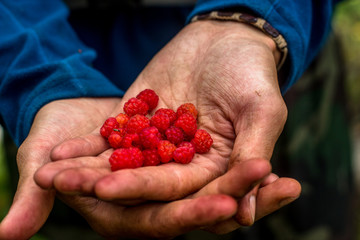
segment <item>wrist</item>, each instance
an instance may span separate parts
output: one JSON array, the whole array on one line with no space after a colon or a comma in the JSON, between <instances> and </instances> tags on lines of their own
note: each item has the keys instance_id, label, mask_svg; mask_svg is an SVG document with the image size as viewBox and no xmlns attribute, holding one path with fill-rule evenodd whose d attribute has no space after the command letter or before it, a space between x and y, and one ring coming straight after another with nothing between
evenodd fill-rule
<instances>
[{"instance_id":1,"label":"wrist","mask_svg":"<svg viewBox=\"0 0 360 240\"><path fill-rule=\"evenodd\" d=\"M200 20L205 20L209 22L216 22L221 26L229 25L233 27L233 32L241 32L244 39L251 39L256 42L265 44L269 48L273 54L276 65L279 71L286 59L288 50L286 41L280 33L267 22L263 19L244 13L227 12L217 11L212 12L195 16L190 22L196 22Z\"/></svg>"}]
</instances>

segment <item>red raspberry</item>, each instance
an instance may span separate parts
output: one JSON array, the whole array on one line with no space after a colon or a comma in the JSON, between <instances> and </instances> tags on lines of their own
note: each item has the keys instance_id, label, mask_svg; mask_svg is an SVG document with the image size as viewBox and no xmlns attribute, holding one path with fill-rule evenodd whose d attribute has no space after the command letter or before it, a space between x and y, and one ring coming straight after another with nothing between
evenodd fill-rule
<instances>
[{"instance_id":1,"label":"red raspberry","mask_svg":"<svg viewBox=\"0 0 360 240\"><path fill-rule=\"evenodd\" d=\"M139 99L135 98L131 98L125 103L123 109L126 114L130 116L133 116L137 114L143 115L147 115L149 108L149 106L143 101Z\"/></svg>"},{"instance_id":2,"label":"red raspberry","mask_svg":"<svg viewBox=\"0 0 360 240\"><path fill-rule=\"evenodd\" d=\"M104 123L100 130L100 134L107 139L111 147L115 148L114 152L109 159L112 171L125 168L133 168L143 166L154 166L172 161L184 164L190 163L196 153L205 153L209 151L212 145L213 141L209 133L204 130L197 129L197 120L198 112L193 103L186 103L179 106L176 111L166 108L158 109L150 119L146 116L149 112L156 108L159 98L153 90L149 89L145 89L138 94L135 98L130 98L124 105L123 109L125 113L120 113L114 118L108 118Z\"/></svg>"},{"instance_id":3,"label":"red raspberry","mask_svg":"<svg viewBox=\"0 0 360 240\"><path fill-rule=\"evenodd\" d=\"M109 160L111 166L111 170L114 171L121 169L130 168L137 168L142 166L143 164L144 158L140 149L133 147L131 148L120 148L115 150L110 157Z\"/></svg>"},{"instance_id":4,"label":"red raspberry","mask_svg":"<svg viewBox=\"0 0 360 240\"><path fill-rule=\"evenodd\" d=\"M156 127L149 127L144 129L143 129L139 135L140 139L140 142L143 147L148 149L152 149L156 148L159 143L161 139L161 135Z\"/></svg>"},{"instance_id":5,"label":"red raspberry","mask_svg":"<svg viewBox=\"0 0 360 240\"><path fill-rule=\"evenodd\" d=\"M176 113L178 119L182 114L187 113L192 114L196 120L198 113L198 112L195 106L191 103L186 103L181 105L180 105L177 110Z\"/></svg>"},{"instance_id":6,"label":"red raspberry","mask_svg":"<svg viewBox=\"0 0 360 240\"><path fill-rule=\"evenodd\" d=\"M196 153L205 153L209 151L212 145L213 141L213 140L208 132L202 129L198 129L195 134L193 139L191 141L192 144L194 145Z\"/></svg>"},{"instance_id":7,"label":"red raspberry","mask_svg":"<svg viewBox=\"0 0 360 240\"><path fill-rule=\"evenodd\" d=\"M179 143L177 147L179 148L180 147L186 147L191 148L195 153L195 148L193 144L190 142L184 141L180 143L180 145Z\"/></svg>"},{"instance_id":8,"label":"red raspberry","mask_svg":"<svg viewBox=\"0 0 360 240\"><path fill-rule=\"evenodd\" d=\"M109 117L104 123L100 129L100 133L104 138L108 138L111 133L112 133L113 129L118 128L119 128L119 124L118 123L114 117Z\"/></svg>"},{"instance_id":9,"label":"red raspberry","mask_svg":"<svg viewBox=\"0 0 360 240\"><path fill-rule=\"evenodd\" d=\"M123 137L121 144L121 147L124 148L136 147L140 147L140 139L138 134L137 133L129 134L131 133L126 133Z\"/></svg>"},{"instance_id":10,"label":"red raspberry","mask_svg":"<svg viewBox=\"0 0 360 240\"><path fill-rule=\"evenodd\" d=\"M176 145L180 143L184 140L184 135L183 131L179 128L174 126L172 126L165 131L166 139L170 141L172 143Z\"/></svg>"},{"instance_id":11,"label":"red raspberry","mask_svg":"<svg viewBox=\"0 0 360 240\"><path fill-rule=\"evenodd\" d=\"M142 151L142 153L144 157L144 161L143 166L154 166L159 165L161 161L160 156L157 149L146 149Z\"/></svg>"},{"instance_id":12,"label":"red raspberry","mask_svg":"<svg viewBox=\"0 0 360 240\"><path fill-rule=\"evenodd\" d=\"M135 97L141 100L147 104L149 108L149 112L156 108L156 107L158 103L159 99L158 95L152 90L150 89L146 89L142 91Z\"/></svg>"},{"instance_id":13,"label":"red raspberry","mask_svg":"<svg viewBox=\"0 0 360 240\"><path fill-rule=\"evenodd\" d=\"M127 115L123 113L118 114L116 117L115 117L117 121L119 124L119 128L121 128L125 127L130 117Z\"/></svg>"},{"instance_id":14,"label":"red raspberry","mask_svg":"<svg viewBox=\"0 0 360 240\"><path fill-rule=\"evenodd\" d=\"M153 126L157 128L160 132L164 133L166 129L170 127L170 119L167 114L161 112L156 114L151 117L150 122L151 126Z\"/></svg>"},{"instance_id":15,"label":"red raspberry","mask_svg":"<svg viewBox=\"0 0 360 240\"><path fill-rule=\"evenodd\" d=\"M171 161L173 157L173 153L176 149L176 146L169 141L165 140L163 140L159 142L158 147L158 153L160 156L162 164L163 163L167 163Z\"/></svg>"},{"instance_id":16,"label":"red raspberry","mask_svg":"<svg viewBox=\"0 0 360 240\"><path fill-rule=\"evenodd\" d=\"M170 124L173 124L175 122L176 118L176 114L174 110L166 108L162 108L158 109L155 113L156 114L160 113L164 113L167 114L170 120Z\"/></svg>"},{"instance_id":17,"label":"red raspberry","mask_svg":"<svg viewBox=\"0 0 360 240\"><path fill-rule=\"evenodd\" d=\"M192 138L194 135L197 129L197 125L196 120L193 115L188 113L184 113L175 121L174 125L177 127L181 128L188 137Z\"/></svg>"},{"instance_id":18,"label":"red raspberry","mask_svg":"<svg viewBox=\"0 0 360 240\"><path fill-rule=\"evenodd\" d=\"M174 151L173 156L174 161L179 163L186 164L190 163L194 156L195 152L195 151L192 147L188 147L184 146L183 147L179 147Z\"/></svg>"},{"instance_id":19,"label":"red raspberry","mask_svg":"<svg viewBox=\"0 0 360 240\"><path fill-rule=\"evenodd\" d=\"M123 129L114 129L110 135L109 134L108 141L109 143L112 148L120 148L122 143L123 137L125 133L125 130Z\"/></svg>"},{"instance_id":20,"label":"red raspberry","mask_svg":"<svg viewBox=\"0 0 360 240\"><path fill-rule=\"evenodd\" d=\"M145 128L150 127L150 120L145 116L137 114L137 115L132 116L129 120L126 126L126 129L127 133L139 133Z\"/></svg>"}]
</instances>

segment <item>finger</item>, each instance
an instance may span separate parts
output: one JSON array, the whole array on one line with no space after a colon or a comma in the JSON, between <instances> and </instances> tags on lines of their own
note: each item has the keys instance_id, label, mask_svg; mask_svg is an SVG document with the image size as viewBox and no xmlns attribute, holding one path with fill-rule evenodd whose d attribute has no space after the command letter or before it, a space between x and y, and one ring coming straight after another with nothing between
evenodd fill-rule
<instances>
[{"instance_id":1,"label":"finger","mask_svg":"<svg viewBox=\"0 0 360 240\"><path fill-rule=\"evenodd\" d=\"M34 176L34 180L41 188L46 189L50 189L54 187L54 179L56 175L63 171L67 169L80 168L85 168L90 167L94 169L96 175L97 168L102 169L109 170L107 171L109 174L110 166L108 160L111 151L110 150L100 156L96 157L83 157L53 162L48 163L43 166L37 170ZM68 185L72 183L73 179L79 179L76 173L71 176L68 177L70 178L63 180L68 182ZM67 184L66 182L61 184ZM84 184L88 184L85 181Z\"/></svg>"},{"instance_id":2,"label":"finger","mask_svg":"<svg viewBox=\"0 0 360 240\"><path fill-rule=\"evenodd\" d=\"M236 164L225 174L212 182L198 192L194 196L213 194L226 194L239 199L238 204L238 212L235 217L239 224L245 226L253 225L255 219L256 195L259 183L268 177L272 169L269 161L262 159L250 159L252 160L243 161Z\"/></svg>"},{"instance_id":3,"label":"finger","mask_svg":"<svg viewBox=\"0 0 360 240\"><path fill-rule=\"evenodd\" d=\"M59 192L63 194L72 195L82 194L85 195L94 195L94 186L97 180L105 176L111 172L109 168L71 168L62 171L55 175L53 181L53 187ZM71 179L71 181L68 180Z\"/></svg>"},{"instance_id":4,"label":"finger","mask_svg":"<svg viewBox=\"0 0 360 240\"><path fill-rule=\"evenodd\" d=\"M28 239L38 231L45 222L53 206L55 192L40 189L33 180L31 175L29 176L20 178L15 196L9 212L0 224L0 239Z\"/></svg>"},{"instance_id":5,"label":"finger","mask_svg":"<svg viewBox=\"0 0 360 240\"><path fill-rule=\"evenodd\" d=\"M78 137L65 141L54 147L51 153L51 159L54 161L59 160L79 157L84 156L96 156L104 151L109 148L109 145L99 133L94 132L94 133L83 136Z\"/></svg>"},{"instance_id":6,"label":"finger","mask_svg":"<svg viewBox=\"0 0 360 240\"><path fill-rule=\"evenodd\" d=\"M97 180L109 174L110 170L106 168L70 168L62 171L54 177L53 184L53 188L59 193L65 195L72 196L76 195L81 196L91 196L96 197L94 190L94 186ZM126 206L132 206L137 205L144 202L144 200L138 199L131 200L127 200L119 199L112 202ZM71 181L68 180L71 179Z\"/></svg>"},{"instance_id":7,"label":"finger","mask_svg":"<svg viewBox=\"0 0 360 240\"><path fill-rule=\"evenodd\" d=\"M182 198L199 189L218 176L219 176L225 171L224 166L217 162L215 155L196 155L192 162L188 164L169 163L153 167L146 167L129 170L126 169L115 172L99 180L95 186L95 192L98 197L104 200L125 199L164 200L172 200ZM211 156L216 160L214 162L204 157Z\"/></svg>"},{"instance_id":8,"label":"finger","mask_svg":"<svg viewBox=\"0 0 360 240\"><path fill-rule=\"evenodd\" d=\"M157 239L164 238L170 238L200 227L211 225L229 218L236 212L237 205L234 199L225 195L214 195L210 196L205 196L194 199L188 199L176 201L168 203L157 203L147 204L135 207L125 208L121 206L104 202L95 202L84 207L84 201L72 202L73 207L80 210L80 214L84 216L95 230L107 238L117 237L117 236L137 238L153 238Z\"/></svg>"},{"instance_id":9,"label":"finger","mask_svg":"<svg viewBox=\"0 0 360 240\"><path fill-rule=\"evenodd\" d=\"M234 217L235 220L242 226L249 226L253 225L255 221L256 207L256 198L258 189L257 185L252 191L247 194L242 198L238 200L238 211Z\"/></svg>"},{"instance_id":10,"label":"finger","mask_svg":"<svg viewBox=\"0 0 360 240\"><path fill-rule=\"evenodd\" d=\"M257 210L255 218L257 220L275 211L292 202L297 199L300 195L301 191L301 186L299 182L291 178L287 178L283 177L278 179L271 183L259 189L257 199Z\"/></svg>"},{"instance_id":11,"label":"finger","mask_svg":"<svg viewBox=\"0 0 360 240\"><path fill-rule=\"evenodd\" d=\"M195 197L204 195L219 194L224 194L229 195L235 198L242 198L265 178L270 174L271 170L271 166L268 160L262 159L251 159L246 161L240 162L234 165L230 170L220 177L219 177L200 190L200 191L193 195Z\"/></svg>"},{"instance_id":12,"label":"finger","mask_svg":"<svg viewBox=\"0 0 360 240\"><path fill-rule=\"evenodd\" d=\"M270 184L275 181L279 178L279 176L273 173L272 173L268 175L261 183L259 187L263 187L269 184Z\"/></svg>"},{"instance_id":13,"label":"finger","mask_svg":"<svg viewBox=\"0 0 360 240\"><path fill-rule=\"evenodd\" d=\"M136 169L125 169L114 172L110 172L110 167L108 159L111 152L110 150L97 157L84 157L53 162L47 164L38 170L35 175L35 180L38 185L45 189L53 188L56 175L56 189L67 194L92 194L94 190L97 197L104 200L132 200L136 199L151 200L172 200L181 198L191 193L200 188L217 176L221 175L225 170L225 166L221 164L221 160L213 162L203 156L207 154L195 157L192 163L184 165L175 163L165 164L160 166L150 167L144 167ZM216 161L216 157L212 155Z\"/></svg>"},{"instance_id":14,"label":"finger","mask_svg":"<svg viewBox=\"0 0 360 240\"><path fill-rule=\"evenodd\" d=\"M257 195L256 204L256 208L255 221L272 213L276 211L286 205L296 200L299 196L301 191L301 187L299 183L295 180L290 178L278 178L278 179L259 189ZM224 234L233 231L241 226L238 221L232 218L216 224L210 227L206 228L206 230L217 234Z\"/></svg>"},{"instance_id":15,"label":"finger","mask_svg":"<svg viewBox=\"0 0 360 240\"><path fill-rule=\"evenodd\" d=\"M238 211L234 218L235 218L238 223L242 226L250 226L255 223L256 205L256 200L258 188L262 186L265 186L273 182L278 179L278 175L272 173L264 177L264 178L260 185L255 186L251 191L252 192L247 193L246 196L238 200Z\"/></svg>"}]
</instances>

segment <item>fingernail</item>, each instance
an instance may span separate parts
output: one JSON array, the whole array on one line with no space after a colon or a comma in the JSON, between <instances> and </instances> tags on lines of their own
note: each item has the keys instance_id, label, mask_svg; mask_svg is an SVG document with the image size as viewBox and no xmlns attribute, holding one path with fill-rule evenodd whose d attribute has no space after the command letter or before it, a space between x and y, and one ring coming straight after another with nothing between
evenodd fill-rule
<instances>
[{"instance_id":1,"label":"fingernail","mask_svg":"<svg viewBox=\"0 0 360 240\"><path fill-rule=\"evenodd\" d=\"M256 199L255 195L251 195L249 200L250 202L250 211L252 219L252 223L256 222L255 221L255 217L256 205Z\"/></svg>"}]
</instances>

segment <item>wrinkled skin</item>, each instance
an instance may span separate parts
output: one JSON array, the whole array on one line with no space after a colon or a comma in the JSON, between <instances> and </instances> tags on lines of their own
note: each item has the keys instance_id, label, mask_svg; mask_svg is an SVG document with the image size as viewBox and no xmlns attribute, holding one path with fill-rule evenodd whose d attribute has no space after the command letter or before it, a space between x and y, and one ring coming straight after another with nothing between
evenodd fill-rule
<instances>
[{"instance_id":1,"label":"wrinkled skin","mask_svg":"<svg viewBox=\"0 0 360 240\"><path fill-rule=\"evenodd\" d=\"M9 239L28 238L42 226L51 210L56 191L62 200L83 215L96 232L108 238L120 236L170 238L197 228L201 228L216 233L230 232L242 225L251 225L256 220L295 200L300 195L300 185L295 179L279 178L271 172L270 159L275 144L286 121L287 110L279 90L276 68L279 55L272 40L256 29L243 24L228 22L203 21L188 25L158 53L138 77L122 99L118 98L102 99L75 99L55 101L42 108L37 115L29 136L19 149L18 160L20 175L18 190L8 216L0 223L0 238ZM193 102L199 111L199 127L207 130L215 141L209 153L196 156L189 165L171 163L155 167L147 167L110 172L108 158L112 151L98 132L105 119L121 112L124 102L146 88L152 88L160 97L159 107L175 108L184 102Z\"/></svg>"}]
</instances>

